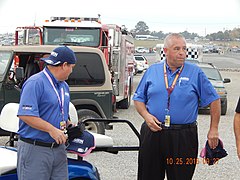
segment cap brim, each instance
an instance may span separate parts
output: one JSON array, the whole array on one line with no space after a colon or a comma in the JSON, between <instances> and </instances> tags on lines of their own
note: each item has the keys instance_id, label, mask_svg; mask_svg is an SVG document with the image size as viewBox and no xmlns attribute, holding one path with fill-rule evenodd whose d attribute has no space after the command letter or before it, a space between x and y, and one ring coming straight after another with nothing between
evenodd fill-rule
<instances>
[{"instance_id":1,"label":"cap brim","mask_svg":"<svg viewBox=\"0 0 240 180\"><path fill-rule=\"evenodd\" d=\"M62 63L60 61L56 62L54 62L48 57L46 58L41 58L39 59L50 65L57 65Z\"/></svg>"}]
</instances>

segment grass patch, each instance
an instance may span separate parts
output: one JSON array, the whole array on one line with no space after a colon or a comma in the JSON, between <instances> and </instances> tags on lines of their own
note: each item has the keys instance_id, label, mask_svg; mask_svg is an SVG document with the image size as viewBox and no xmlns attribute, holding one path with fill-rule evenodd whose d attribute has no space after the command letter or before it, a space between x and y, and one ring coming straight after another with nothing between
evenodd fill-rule
<instances>
[{"instance_id":1,"label":"grass patch","mask_svg":"<svg viewBox=\"0 0 240 180\"><path fill-rule=\"evenodd\" d=\"M139 47L152 48L156 46L156 44L162 44L163 42L163 40L134 40L135 47Z\"/></svg>"}]
</instances>

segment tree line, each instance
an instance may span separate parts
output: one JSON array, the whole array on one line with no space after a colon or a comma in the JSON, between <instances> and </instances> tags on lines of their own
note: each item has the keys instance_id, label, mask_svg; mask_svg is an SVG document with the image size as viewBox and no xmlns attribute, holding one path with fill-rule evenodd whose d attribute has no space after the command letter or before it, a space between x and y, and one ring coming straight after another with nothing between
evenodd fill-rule
<instances>
[{"instance_id":1,"label":"tree line","mask_svg":"<svg viewBox=\"0 0 240 180\"><path fill-rule=\"evenodd\" d=\"M215 33L207 34L205 38L210 40L211 41L240 41L240 28L235 28L231 30L229 30L219 31ZM150 31L148 26L147 25L144 21L140 21L135 25L135 29L130 30L134 37L137 35L150 35L158 37L159 39L163 39L170 33L163 33L163 31L158 31L160 32L154 31ZM178 32L181 34L187 39L192 39L192 40L196 38L204 38L195 33L191 33L187 31L183 31L185 32Z\"/></svg>"}]
</instances>

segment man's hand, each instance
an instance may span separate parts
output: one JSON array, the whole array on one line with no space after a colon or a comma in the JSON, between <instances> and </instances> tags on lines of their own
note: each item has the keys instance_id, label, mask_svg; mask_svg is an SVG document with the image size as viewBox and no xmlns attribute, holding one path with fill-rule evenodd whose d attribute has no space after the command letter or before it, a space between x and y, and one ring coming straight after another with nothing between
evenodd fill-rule
<instances>
[{"instance_id":1,"label":"man's hand","mask_svg":"<svg viewBox=\"0 0 240 180\"><path fill-rule=\"evenodd\" d=\"M67 139L67 135L63 133L65 132L64 131L59 129L55 127L51 124L48 122L44 120L39 117L33 116L20 116L18 117L26 123L33 128L49 133L49 134L57 143L58 144L63 144L65 143Z\"/></svg>"},{"instance_id":2,"label":"man's hand","mask_svg":"<svg viewBox=\"0 0 240 180\"><path fill-rule=\"evenodd\" d=\"M208 138L208 142L211 149L215 149L217 147L219 140L219 138L218 129L212 129L214 128L210 129L207 136Z\"/></svg>"},{"instance_id":3,"label":"man's hand","mask_svg":"<svg viewBox=\"0 0 240 180\"><path fill-rule=\"evenodd\" d=\"M51 137L55 140L57 144L65 144L67 140L67 134L63 133L65 132L61 130L54 127L53 127L51 131L49 133Z\"/></svg>"},{"instance_id":4,"label":"man's hand","mask_svg":"<svg viewBox=\"0 0 240 180\"><path fill-rule=\"evenodd\" d=\"M144 118L149 128L154 132L156 132L162 130L161 126L160 128L161 122L159 122L157 118L152 115L148 113L145 117L144 115Z\"/></svg>"},{"instance_id":5,"label":"man's hand","mask_svg":"<svg viewBox=\"0 0 240 180\"><path fill-rule=\"evenodd\" d=\"M143 102L135 101L134 102L135 107L139 114L143 117L147 124L150 129L154 132L156 132L162 130L162 128L160 126L161 122L155 117L149 113L147 109L145 104Z\"/></svg>"}]
</instances>

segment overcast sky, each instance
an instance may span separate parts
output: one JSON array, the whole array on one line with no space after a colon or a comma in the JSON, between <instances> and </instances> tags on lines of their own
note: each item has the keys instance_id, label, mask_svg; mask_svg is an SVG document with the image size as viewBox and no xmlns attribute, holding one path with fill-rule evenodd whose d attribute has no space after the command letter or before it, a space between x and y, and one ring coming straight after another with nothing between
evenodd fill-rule
<instances>
[{"instance_id":1,"label":"overcast sky","mask_svg":"<svg viewBox=\"0 0 240 180\"><path fill-rule=\"evenodd\" d=\"M234 28L240 28L240 0L159 0L81 0L0 0L0 33L5 32L12 32L18 26L26 26L35 24L40 26L46 18L47 19L52 16L58 16L97 17L97 14L101 14L102 23L110 24L125 25L128 30L134 29L136 25L139 21L144 21L149 28L150 31L163 31L164 33L173 32L182 32L186 30L189 32L195 32L202 36L210 33L227 30L231 30Z\"/></svg>"}]
</instances>

